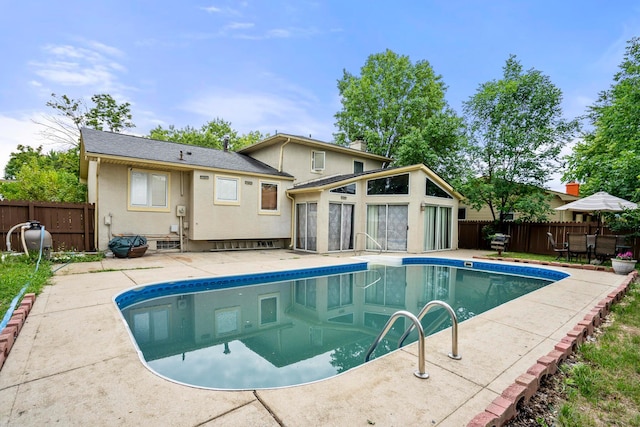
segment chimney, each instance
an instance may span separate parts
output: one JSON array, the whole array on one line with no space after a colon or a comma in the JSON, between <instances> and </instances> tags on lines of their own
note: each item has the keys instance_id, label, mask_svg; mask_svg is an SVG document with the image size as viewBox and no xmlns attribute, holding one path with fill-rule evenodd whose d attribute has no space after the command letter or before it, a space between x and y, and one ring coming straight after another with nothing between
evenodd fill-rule
<instances>
[{"instance_id":1,"label":"chimney","mask_svg":"<svg viewBox=\"0 0 640 427\"><path fill-rule=\"evenodd\" d=\"M226 153L228 151L229 141L229 135L225 135L223 138L223 149Z\"/></svg>"},{"instance_id":2,"label":"chimney","mask_svg":"<svg viewBox=\"0 0 640 427\"><path fill-rule=\"evenodd\" d=\"M570 195L577 196L579 196L579 190L580 184L576 182L570 182L566 184L566 193Z\"/></svg>"},{"instance_id":3,"label":"chimney","mask_svg":"<svg viewBox=\"0 0 640 427\"><path fill-rule=\"evenodd\" d=\"M367 143L362 140L358 139L353 141L349 144L349 148L365 152L367 151Z\"/></svg>"}]
</instances>

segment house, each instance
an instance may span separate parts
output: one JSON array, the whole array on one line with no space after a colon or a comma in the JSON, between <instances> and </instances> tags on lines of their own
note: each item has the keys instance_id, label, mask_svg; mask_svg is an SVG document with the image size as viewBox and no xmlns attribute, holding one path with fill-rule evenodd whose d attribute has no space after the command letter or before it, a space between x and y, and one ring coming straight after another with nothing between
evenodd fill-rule
<instances>
[{"instance_id":1,"label":"house","mask_svg":"<svg viewBox=\"0 0 640 427\"><path fill-rule=\"evenodd\" d=\"M565 222L574 220L571 212L555 211L555 208L579 199L577 192L570 184L567 184L567 193L546 189L545 190L549 198L549 205L552 210L547 216L548 221L553 222ZM480 210L476 210L465 204L463 199L460 203L458 214L459 221L492 221L493 217L488 206L484 206ZM518 213L509 213L504 216L505 221L518 219Z\"/></svg>"},{"instance_id":2,"label":"house","mask_svg":"<svg viewBox=\"0 0 640 427\"><path fill-rule=\"evenodd\" d=\"M433 250L457 248L457 210L461 196L425 165L417 165L395 168L383 168L391 159L363 151L366 145L360 142L346 147L294 135L278 134L236 152L194 146L90 129L81 129L81 179L88 185L88 202L96 204L96 247L105 251L110 238L121 235L141 235L147 237L151 249L174 249L197 251L290 247L297 250L322 253L365 249L417 253Z\"/></svg>"}]
</instances>

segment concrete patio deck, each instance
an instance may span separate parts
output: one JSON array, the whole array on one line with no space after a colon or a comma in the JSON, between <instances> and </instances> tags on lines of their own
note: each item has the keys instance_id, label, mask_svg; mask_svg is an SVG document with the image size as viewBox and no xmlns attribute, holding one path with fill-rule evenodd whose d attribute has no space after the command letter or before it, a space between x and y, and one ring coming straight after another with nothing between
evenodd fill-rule
<instances>
[{"instance_id":1,"label":"concrete patio deck","mask_svg":"<svg viewBox=\"0 0 640 427\"><path fill-rule=\"evenodd\" d=\"M148 283L177 279L305 268L355 262L350 255L328 256L295 253L287 250L250 252L190 253L157 253L134 259L106 259L100 262L70 264L56 271L53 281L38 297L0 373L0 424L10 426L61 424L66 425L240 426L397 426L406 425L465 426L540 358L548 354L599 302L623 283L626 277L604 272L553 267L570 273L570 277L477 316L460 324L459 345L462 361L447 358L451 343L450 330L426 338L426 366L431 378L422 381L412 374L417 364L417 343L338 376L312 384L281 389L232 392L205 390L172 383L157 376L142 365L112 297L125 289ZM427 255L468 259L482 253L474 251L451 251Z\"/></svg>"}]
</instances>

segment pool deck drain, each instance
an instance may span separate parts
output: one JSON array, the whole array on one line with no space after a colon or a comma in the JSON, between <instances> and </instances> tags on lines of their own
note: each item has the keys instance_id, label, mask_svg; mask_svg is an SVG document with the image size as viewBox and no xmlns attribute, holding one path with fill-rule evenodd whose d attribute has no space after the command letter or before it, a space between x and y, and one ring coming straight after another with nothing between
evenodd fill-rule
<instances>
[{"instance_id":1,"label":"pool deck drain","mask_svg":"<svg viewBox=\"0 0 640 427\"><path fill-rule=\"evenodd\" d=\"M283 250L253 252L149 254L137 259L106 259L102 262L71 264L59 270L53 281L37 298L0 372L0 425L40 425L58 422L62 425L167 425L175 426L218 425L276 426L415 425L463 426L491 409L508 409L507 389L518 394L514 383L534 380L524 374L552 352L575 331L575 327L621 288L628 278L607 272L554 267L572 276L481 314L460 324L459 347L463 360L453 360L446 356L451 347L451 335L448 329L426 339L426 368L431 378L422 381L413 375L417 365L417 343L333 378L311 384L280 389L236 392L204 390L173 383L156 376L142 365L112 298L122 290L142 284L178 279L316 267L354 262L349 253L338 256L306 255ZM430 254L424 256L471 259L481 252L460 250Z\"/></svg>"}]
</instances>

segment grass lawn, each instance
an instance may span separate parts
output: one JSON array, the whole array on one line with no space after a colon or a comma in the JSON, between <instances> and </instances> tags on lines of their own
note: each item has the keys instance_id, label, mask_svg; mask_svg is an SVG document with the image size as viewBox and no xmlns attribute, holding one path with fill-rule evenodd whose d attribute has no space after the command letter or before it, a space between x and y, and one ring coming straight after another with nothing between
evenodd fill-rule
<instances>
[{"instance_id":1,"label":"grass lawn","mask_svg":"<svg viewBox=\"0 0 640 427\"><path fill-rule=\"evenodd\" d=\"M503 252L502 255L498 255L498 253L494 253L487 255L490 257L495 257L533 260L551 262L567 262L571 264L586 264L586 258L579 261L568 261L564 258L558 259L553 255L544 255L527 253L513 252ZM599 265L607 266L611 266L611 261L605 261L604 263Z\"/></svg>"},{"instance_id":2,"label":"grass lawn","mask_svg":"<svg viewBox=\"0 0 640 427\"><path fill-rule=\"evenodd\" d=\"M20 290L27 284L26 293L34 293L39 294L44 286L52 275L50 262L43 260L41 261L37 272L36 271L36 260L35 260L24 255L18 256L8 256L0 262L1 279L0 286L0 319L3 318L11 303L15 296L19 294Z\"/></svg>"},{"instance_id":3,"label":"grass lawn","mask_svg":"<svg viewBox=\"0 0 640 427\"><path fill-rule=\"evenodd\" d=\"M18 294L25 284L28 284L25 293L32 293L39 294L47 283L52 275L55 268L55 263L86 262L99 260L105 258L101 252L97 254L53 254L52 261L41 260L37 273L36 270L37 259L33 256L29 257L25 255L12 256L6 256L0 262L0 320L3 318L13 299Z\"/></svg>"},{"instance_id":4,"label":"grass lawn","mask_svg":"<svg viewBox=\"0 0 640 427\"><path fill-rule=\"evenodd\" d=\"M563 384L566 400L558 406L558 425L570 427L587 426L640 426L640 288L635 283L621 303L613 305L609 324L604 327L604 332L594 341L581 345L577 353L577 363L560 367L567 375Z\"/></svg>"}]
</instances>

